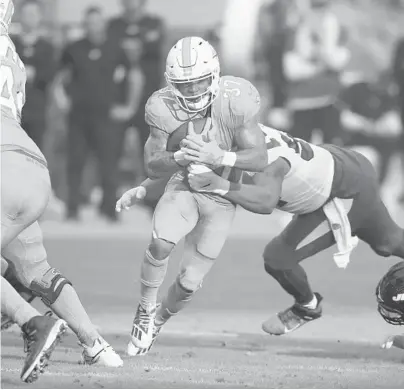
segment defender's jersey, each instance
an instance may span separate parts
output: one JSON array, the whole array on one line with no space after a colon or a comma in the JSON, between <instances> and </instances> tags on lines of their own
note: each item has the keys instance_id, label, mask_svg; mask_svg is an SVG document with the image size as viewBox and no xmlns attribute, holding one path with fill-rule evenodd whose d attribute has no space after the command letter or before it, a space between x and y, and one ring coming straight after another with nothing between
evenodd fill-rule
<instances>
[{"instance_id":1,"label":"defender's jersey","mask_svg":"<svg viewBox=\"0 0 404 390\"><path fill-rule=\"evenodd\" d=\"M26 74L24 65L16 51L14 45L9 36L5 34L0 36L0 64L1 68L0 77L0 82L1 128L1 144L2 150L8 150L23 149L38 156L42 159L46 160L37 146L21 127L20 125L22 109L25 103L25 94Z\"/></svg>"},{"instance_id":2,"label":"defender's jersey","mask_svg":"<svg viewBox=\"0 0 404 390\"><path fill-rule=\"evenodd\" d=\"M235 147L234 140L234 136L236 131L258 114L260 107L260 95L256 88L248 81L242 78L230 76L222 76L220 83L220 91L217 97L212 104L210 109L213 126L219 130L216 133L216 139L221 148L227 151L231 150ZM160 130L168 134L175 132L179 127L185 123L203 117L200 113L190 113L182 109L178 103L169 88L163 88L152 95L147 102L146 107L145 119L147 124ZM230 173L231 169L223 169L223 176L227 179ZM178 181L184 180L185 175L180 172L176 176ZM208 197L218 198L218 196L213 194L207 194Z\"/></svg>"},{"instance_id":3,"label":"defender's jersey","mask_svg":"<svg viewBox=\"0 0 404 390\"><path fill-rule=\"evenodd\" d=\"M316 210L323 206L330 197L334 175L334 160L330 152L320 147L290 136L286 133L261 125L261 127L266 136L266 140L268 152L268 163L271 164L280 157L288 161L291 168L285 177L282 186L281 198L277 207L281 210L296 214L305 214Z\"/></svg>"}]
</instances>

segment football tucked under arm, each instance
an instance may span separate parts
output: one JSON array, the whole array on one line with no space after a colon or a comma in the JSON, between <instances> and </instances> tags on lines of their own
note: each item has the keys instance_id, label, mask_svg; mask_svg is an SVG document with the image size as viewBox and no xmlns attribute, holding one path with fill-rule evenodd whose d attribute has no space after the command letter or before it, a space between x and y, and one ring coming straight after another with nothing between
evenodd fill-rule
<instances>
[{"instance_id":1,"label":"football tucked under arm","mask_svg":"<svg viewBox=\"0 0 404 390\"><path fill-rule=\"evenodd\" d=\"M150 134L148 139L146 142L144 151L145 165L148 176L151 179L157 179L172 175L176 172L183 166L187 164L182 158L182 155L180 151L177 152L167 151L167 144L169 136L165 131L154 127L150 127Z\"/></svg>"}]
</instances>

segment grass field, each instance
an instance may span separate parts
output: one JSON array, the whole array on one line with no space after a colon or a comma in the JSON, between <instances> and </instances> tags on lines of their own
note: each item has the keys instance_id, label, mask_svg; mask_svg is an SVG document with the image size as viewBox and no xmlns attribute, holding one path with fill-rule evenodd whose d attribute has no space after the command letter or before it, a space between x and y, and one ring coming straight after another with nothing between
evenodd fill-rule
<instances>
[{"instance_id":1,"label":"grass field","mask_svg":"<svg viewBox=\"0 0 404 390\"><path fill-rule=\"evenodd\" d=\"M378 279L397 259L384 259L376 257L364 243L355 250L347 270L339 270L332 261L332 249L304 263L315 289L324 295L324 316L293 334L281 337L270 337L261 331L261 322L273 313L291 303L290 299L263 270L261 254L267 240L279 229L281 222L267 217L259 217L243 213L236 220L235 229L220 258L190 306L167 324L155 346L148 356L139 358L125 357L125 349L139 295L139 266L147 241L150 224L145 215L133 214L137 222L114 228L87 225L83 227L52 224L44 226L50 261L72 280L90 314L106 338L123 357L126 366L117 370L94 367L84 367L77 364L81 351L74 336L70 333L55 353L46 374L35 384L23 387L52 388L190 388L203 387L226 388L404 388L404 352L399 350L381 350L379 345L386 335L399 331L384 323L376 311L374 291ZM22 387L19 377L23 356L23 344L16 327L2 334L2 388ZM162 289L164 293L175 276L179 261L178 252L171 259L167 280Z\"/></svg>"}]
</instances>

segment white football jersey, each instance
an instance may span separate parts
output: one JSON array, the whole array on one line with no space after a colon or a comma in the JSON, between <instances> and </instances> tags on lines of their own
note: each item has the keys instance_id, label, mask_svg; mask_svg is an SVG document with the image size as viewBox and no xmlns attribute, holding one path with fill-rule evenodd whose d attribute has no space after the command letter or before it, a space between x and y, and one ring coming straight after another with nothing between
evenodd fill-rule
<instances>
[{"instance_id":1,"label":"white football jersey","mask_svg":"<svg viewBox=\"0 0 404 390\"><path fill-rule=\"evenodd\" d=\"M309 143L272 128L260 125L265 134L268 152L268 164L272 163L280 157L288 161L291 168L285 177L283 182L281 195L278 208L284 211L296 214L305 214L316 210L323 206L330 196L334 175L334 160L330 152L318 146Z\"/></svg>"}]
</instances>

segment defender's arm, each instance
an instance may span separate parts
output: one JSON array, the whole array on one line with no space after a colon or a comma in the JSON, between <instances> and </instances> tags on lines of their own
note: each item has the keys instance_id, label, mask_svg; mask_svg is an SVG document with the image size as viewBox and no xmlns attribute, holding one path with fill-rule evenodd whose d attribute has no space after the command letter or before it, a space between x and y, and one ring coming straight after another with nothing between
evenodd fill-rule
<instances>
[{"instance_id":1,"label":"defender's arm","mask_svg":"<svg viewBox=\"0 0 404 390\"><path fill-rule=\"evenodd\" d=\"M148 176L151 179L158 179L175 173L187 163L183 160L181 151L175 152L170 152L166 151L167 143L169 135L163 130L150 126L150 135L145 145L144 154L145 165Z\"/></svg>"},{"instance_id":2,"label":"defender's arm","mask_svg":"<svg viewBox=\"0 0 404 390\"><path fill-rule=\"evenodd\" d=\"M281 194L283 180L290 168L289 164L284 159L280 158L271 164L262 172L255 174L251 181L251 184L244 184L247 180L242 183L229 183L229 192L223 197L233 202L254 213L263 214L271 214L277 205Z\"/></svg>"},{"instance_id":3,"label":"defender's arm","mask_svg":"<svg viewBox=\"0 0 404 390\"><path fill-rule=\"evenodd\" d=\"M221 177L212 171L200 173L191 171L188 177L189 184L193 190L200 192L208 192L215 193L233 202L254 213L263 214L270 214L274 210L278 203L282 188L282 184L285 176L290 169L289 163L282 158L279 158L271 164L262 172L256 173L253 178L249 178L250 183L233 183Z\"/></svg>"},{"instance_id":4,"label":"defender's arm","mask_svg":"<svg viewBox=\"0 0 404 390\"><path fill-rule=\"evenodd\" d=\"M225 152L222 162L224 166L233 166L240 169L256 172L262 171L266 168L268 161L267 150L265 140L265 136L258 123L258 119L255 115L255 117L238 129L235 134L235 143L238 149L236 152Z\"/></svg>"}]
</instances>

